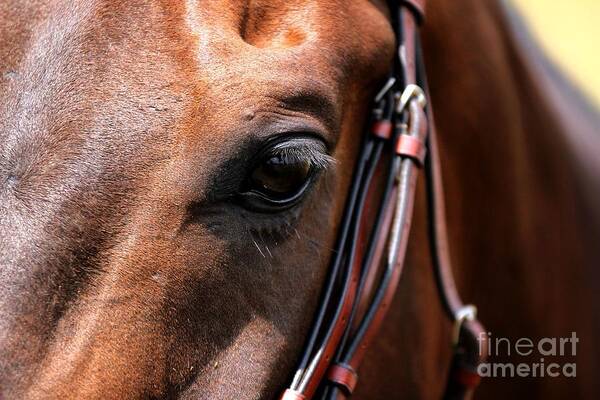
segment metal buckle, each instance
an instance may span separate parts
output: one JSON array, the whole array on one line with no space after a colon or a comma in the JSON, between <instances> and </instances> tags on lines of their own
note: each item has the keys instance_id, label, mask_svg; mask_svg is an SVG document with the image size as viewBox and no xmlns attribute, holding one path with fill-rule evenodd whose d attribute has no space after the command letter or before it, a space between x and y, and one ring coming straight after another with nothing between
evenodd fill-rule
<instances>
[{"instance_id":1,"label":"metal buckle","mask_svg":"<svg viewBox=\"0 0 600 400\"><path fill-rule=\"evenodd\" d=\"M373 114L376 121L380 121L383 117L384 110L385 104L384 99L387 93L392 89L396 82L396 78L390 77L383 86L377 94L374 100L375 104L375 108L373 110Z\"/></svg>"},{"instance_id":2,"label":"metal buckle","mask_svg":"<svg viewBox=\"0 0 600 400\"><path fill-rule=\"evenodd\" d=\"M416 99L420 107L423 108L426 106L427 102L426 96L424 90L419 86L415 84L408 84L400 96L398 93L396 96L396 107L395 112L399 114L403 113L407 106L411 100Z\"/></svg>"},{"instance_id":3,"label":"metal buckle","mask_svg":"<svg viewBox=\"0 0 600 400\"><path fill-rule=\"evenodd\" d=\"M472 305L465 305L456 311L454 315L453 336L452 343L454 348L458 345L460 340L460 332L461 328L465 321L475 321L477 314L477 310L476 306Z\"/></svg>"},{"instance_id":4,"label":"metal buckle","mask_svg":"<svg viewBox=\"0 0 600 400\"><path fill-rule=\"evenodd\" d=\"M392 77L390 77L379 92L377 94L375 97L375 102L378 103L382 101L384 96L386 95L389 90L393 87L396 82L396 78Z\"/></svg>"}]
</instances>

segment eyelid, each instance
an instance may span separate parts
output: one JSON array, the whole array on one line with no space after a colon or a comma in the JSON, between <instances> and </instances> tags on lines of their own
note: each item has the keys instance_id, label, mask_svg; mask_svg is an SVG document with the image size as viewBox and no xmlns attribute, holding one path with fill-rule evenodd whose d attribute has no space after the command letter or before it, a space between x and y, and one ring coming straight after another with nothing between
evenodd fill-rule
<instances>
[{"instance_id":1,"label":"eyelid","mask_svg":"<svg viewBox=\"0 0 600 400\"><path fill-rule=\"evenodd\" d=\"M299 137L312 138L320 141L325 144L327 152L334 148L338 138L331 129L324 125L323 122L310 116L304 116L300 117L276 112L272 112L264 114L262 119L256 118L257 124L251 129L264 139L268 141L288 137Z\"/></svg>"},{"instance_id":2,"label":"eyelid","mask_svg":"<svg viewBox=\"0 0 600 400\"><path fill-rule=\"evenodd\" d=\"M288 199L282 200L271 199L260 192L252 191L245 192L244 195L249 196L253 196L261 199L273 205L292 206L296 204L300 200L301 200L309 186L313 183L314 175L311 175L302 186L293 196Z\"/></svg>"},{"instance_id":3,"label":"eyelid","mask_svg":"<svg viewBox=\"0 0 600 400\"><path fill-rule=\"evenodd\" d=\"M295 161L308 161L315 170L320 171L326 169L335 163L335 159L327 153L327 148L325 143L319 138L312 136L297 136L299 137L287 138L270 145L264 150L259 153L258 162L264 160L264 157L270 155L283 155Z\"/></svg>"}]
</instances>

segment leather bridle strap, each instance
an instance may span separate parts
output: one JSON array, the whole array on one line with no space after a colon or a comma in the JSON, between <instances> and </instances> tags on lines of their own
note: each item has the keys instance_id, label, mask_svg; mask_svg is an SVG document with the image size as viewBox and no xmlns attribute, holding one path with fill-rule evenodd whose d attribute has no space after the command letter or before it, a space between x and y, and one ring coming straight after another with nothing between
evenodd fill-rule
<instances>
[{"instance_id":1,"label":"leather bridle strap","mask_svg":"<svg viewBox=\"0 0 600 400\"><path fill-rule=\"evenodd\" d=\"M428 228L431 256L440 300L447 316L453 323L452 339L453 353L446 388L443 396L444 400L458 400L471 398L475 388L479 385L481 378L477 370L478 366L487 359L487 336L483 327L477 319L477 308L472 305L465 305L460 298L455 284L449 251L440 158L438 148L436 126L434 122L434 115L431 105L427 111L429 133L427 140L428 156L425 163L428 213ZM422 53L419 36L417 39L416 54L417 71L428 99L430 99ZM420 20L424 21L425 0L409 0L413 7L418 13Z\"/></svg>"},{"instance_id":2,"label":"leather bridle strap","mask_svg":"<svg viewBox=\"0 0 600 400\"><path fill-rule=\"evenodd\" d=\"M445 312L454 325L452 335L453 355L444 396L444 400L457 400L470 398L481 380L476 368L487 358L487 336L483 327L477 319L476 308L471 305L463 305L455 285L448 247L448 242L441 170L437 141L436 128L433 122L433 114L430 108L428 112L430 132L427 145L429 153L425 163L427 190L428 214L428 228L432 259L440 300Z\"/></svg>"},{"instance_id":3,"label":"leather bridle strap","mask_svg":"<svg viewBox=\"0 0 600 400\"><path fill-rule=\"evenodd\" d=\"M482 329L475 319L473 306L464 307L456 291L448 254L440 170L431 108L426 106L426 82L417 30L418 24L424 20L425 0L403 0L392 2L390 8L399 46L398 59L388 82L376 97L371 130L364 139L348 197L332 262L315 320L292 383L280 398L286 400L302 400L314 398L336 399L351 396L358 381L358 370L367 348L376 334L391 303L403 268L409 234L419 168L424 167L428 183L427 189L430 218L429 227L432 256L439 293L445 310L455 325L454 355L444 398L453 400L467 397L478 381L476 369L483 356L478 345ZM370 225L363 215L365 203L379 201L375 222ZM377 171L386 178L383 194L374 200L375 175ZM367 246L364 253L357 251L357 240L368 236ZM428 147L429 157L424 156Z\"/></svg>"},{"instance_id":4,"label":"leather bridle strap","mask_svg":"<svg viewBox=\"0 0 600 400\"><path fill-rule=\"evenodd\" d=\"M402 7L407 7L412 8L412 11L419 24L422 24L424 20L426 0L396 0L391 2L392 4L395 3Z\"/></svg>"}]
</instances>

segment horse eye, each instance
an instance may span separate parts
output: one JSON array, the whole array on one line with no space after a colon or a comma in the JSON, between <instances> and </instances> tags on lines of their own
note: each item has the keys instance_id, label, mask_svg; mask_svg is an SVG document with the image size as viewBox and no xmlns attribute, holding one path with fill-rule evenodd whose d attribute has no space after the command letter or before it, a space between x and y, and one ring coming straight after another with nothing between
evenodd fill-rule
<instances>
[{"instance_id":1,"label":"horse eye","mask_svg":"<svg viewBox=\"0 0 600 400\"><path fill-rule=\"evenodd\" d=\"M301 160L291 159L280 154L276 154L268 157L257 164L249 177L250 190L256 192L263 194L264 196L276 201L283 201L295 197L305 186L311 174L311 163L307 160Z\"/></svg>"},{"instance_id":2,"label":"horse eye","mask_svg":"<svg viewBox=\"0 0 600 400\"><path fill-rule=\"evenodd\" d=\"M309 138L297 138L276 145L260 153L248 174L239 196L244 206L254 211L265 212L277 212L293 206L302 199L318 171L324 169L330 161L324 145L320 142Z\"/></svg>"}]
</instances>

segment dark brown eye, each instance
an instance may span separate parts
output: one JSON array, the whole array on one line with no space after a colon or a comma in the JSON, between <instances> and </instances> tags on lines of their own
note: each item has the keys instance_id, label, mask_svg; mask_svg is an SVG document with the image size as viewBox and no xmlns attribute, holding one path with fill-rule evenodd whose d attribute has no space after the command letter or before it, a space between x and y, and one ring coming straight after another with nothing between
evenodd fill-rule
<instances>
[{"instance_id":1,"label":"dark brown eye","mask_svg":"<svg viewBox=\"0 0 600 400\"><path fill-rule=\"evenodd\" d=\"M326 148L322 141L312 138L294 138L277 144L260 152L248 173L245 183L239 195L244 206L255 211L266 212L277 212L293 206L303 198L318 171L326 168L332 161L331 157L327 155Z\"/></svg>"},{"instance_id":2,"label":"dark brown eye","mask_svg":"<svg viewBox=\"0 0 600 400\"><path fill-rule=\"evenodd\" d=\"M250 177L250 189L261 193L275 200L285 200L293 197L306 185L311 173L311 165L309 160L301 160L293 159L284 155L278 154L269 157L258 164L253 171Z\"/></svg>"}]
</instances>

